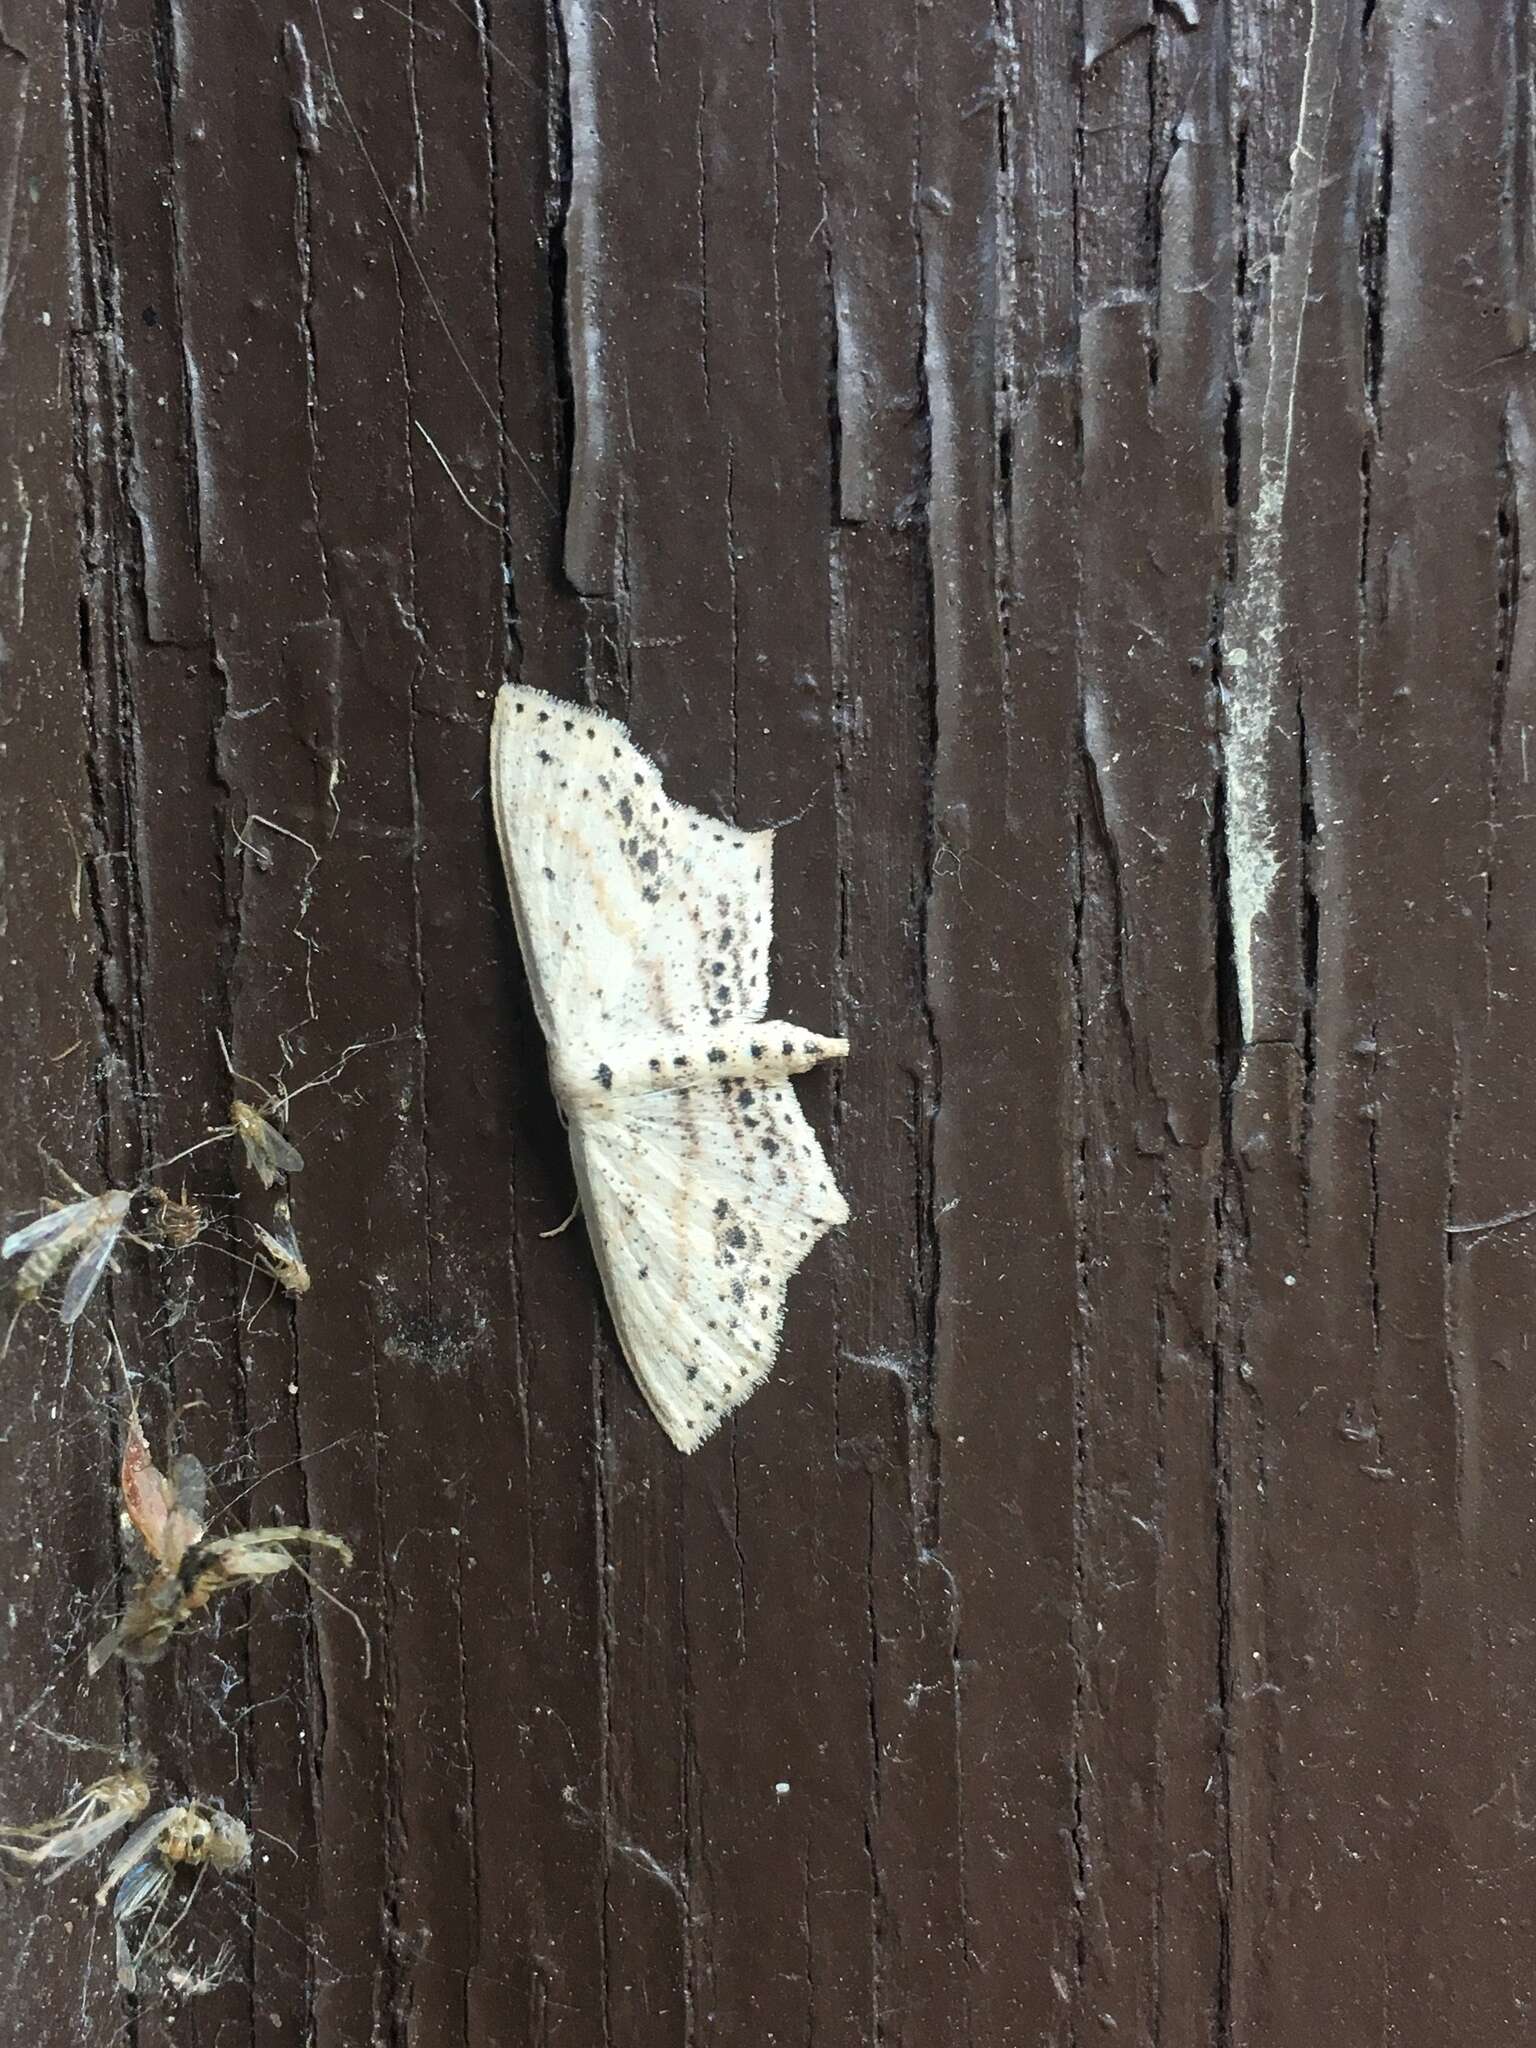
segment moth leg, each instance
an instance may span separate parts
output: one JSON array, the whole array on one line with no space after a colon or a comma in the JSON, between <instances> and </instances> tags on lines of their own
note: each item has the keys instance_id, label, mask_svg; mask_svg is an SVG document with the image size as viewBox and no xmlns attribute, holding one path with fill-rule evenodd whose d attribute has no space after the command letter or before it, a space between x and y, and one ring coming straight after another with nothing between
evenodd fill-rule
<instances>
[{"instance_id":1,"label":"moth leg","mask_svg":"<svg viewBox=\"0 0 1536 2048\"><path fill-rule=\"evenodd\" d=\"M581 1212L582 1205L581 1196L578 1190L573 1206L563 1221L557 1226L539 1233L541 1239L552 1239L561 1235L571 1226Z\"/></svg>"}]
</instances>

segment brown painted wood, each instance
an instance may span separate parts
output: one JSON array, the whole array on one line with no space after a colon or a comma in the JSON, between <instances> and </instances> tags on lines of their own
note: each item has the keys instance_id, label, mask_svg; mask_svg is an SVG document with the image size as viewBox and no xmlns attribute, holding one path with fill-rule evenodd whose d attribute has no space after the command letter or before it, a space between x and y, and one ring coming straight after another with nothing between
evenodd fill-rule
<instances>
[{"instance_id":1,"label":"brown painted wood","mask_svg":"<svg viewBox=\"0 0 1536 2048\"><path fill-rule=\"evenodd\" d=\"M1536 659L1522 537L1535 517L1530 26L1516 4L952 0L905 10L828 0L302 0L4 0L0 7L0 824L6 1216L54 1193L40 1147L89 1183L127 1182L226 1114L219 1029L245 1071L304 1081L357 1041L379 1041L293 1108L310 1297L252 1315L238 1251L268 1208L218 1148L186 1164L217 1230L175 1262L133 1250L73 1339L33 1310L4 1361L0 1812L41 1813L122 1747L260 1829L253 1871L199 1897L199 1935L236 1940L234 1981L185 2009L124 2003L87 1873L8 1894L0 1969L10 2039L438 2048L1139 2043L1238 2048L1532 2038L1533 1375ZM856 1214L799 1277L777 1376L696 1458L670 1450L617 1358L582 1230L551 1238L572 1184L493 853L484 757L493 690L507 674L625 716L681 799L780 833L775 1007L855 1041L852 1061L802 1084ZM151 1428L206 1460L231 1523L307 1518L356 1544L346 1581L374 1645L295 1579L225 1607L151 1672L84 1677L83 1652L118 1597L111 1313Z\"/></svg>"}]
</instances>

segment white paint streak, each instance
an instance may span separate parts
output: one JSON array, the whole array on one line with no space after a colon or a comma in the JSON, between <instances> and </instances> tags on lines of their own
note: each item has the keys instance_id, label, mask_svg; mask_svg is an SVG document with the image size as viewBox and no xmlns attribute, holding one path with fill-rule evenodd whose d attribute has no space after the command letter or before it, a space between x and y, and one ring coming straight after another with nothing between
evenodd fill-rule
<instances>
[{"instance_id":1,"label":"white paint streak","mask_svg":"<svg viewBox=\"0 0 1536 2048\"><path fill-rule=\"evenodd\" d=\"M23 475L20 469L13 466L13 478L20 530L16 548L15 590L12 608L15 644L19 645L24 635L27 588L27 573L33 522L33 514ZM0 660L9 660L11 650L4 637L0 637ZM0 534L8 531L8 527L0 527Z\"/></svg>"},{"instance_id":2,"label":"white paint streak","mask_svg":"<svg viewBox=\"0 0 1536 2048\"><path fill-rule=\"evenodd\" d=\"M606 299L603 231L600 210L600 141L597 115L598 95L592 9L588 0L564 0L558 9L565 31L571 166L570 194L565 226L567 347L573 406L573 441L565 555L567 573L576 589L592 593L606 588L610 580L601 507L611 443L602 312Z\"/></svg>"},{"instance_id":3,"label":"white paint streak","mask_svg":"<svg viewBox=\"0 0 1536 2048\"><path fill-rule=\"evenodd\" d=\"M4 326L15 277L18 270L17 215L29 106L27 83L27 60L8 48L0 51L0 80L5 88L0 94L0 104L8 103L0 134L9 132L11 139L9 158L0 174L0 331ZM25 253L26 237L23 232L20 252Z\"/></svg>"},{"instance_id":4,"label":"white paint streak","mask_svg":"<svg viewBox=\"0 0 1536 2048\"><path fill-rule=\"evenodd\" d=\"M1250 1042L1255 1032L1255 943L1257 928L1269 914L1279 870L1275 794L1271 784L1270 739L1280 698L1281 636L1284 617L1283 530L1293 450L1296 392L1320 206L1322 173L1347 10L1342 0L1315 0L1307 45L1283 246L1273 261L1266 335L1267 365L1258 440L1256 488L1240 539L1243 553L1236 596L1229 612L1224 647L1226 694L1224 753L1227 786L1226 831L1229 900L1243 1035Z\"/></svg>"}]
</instances>

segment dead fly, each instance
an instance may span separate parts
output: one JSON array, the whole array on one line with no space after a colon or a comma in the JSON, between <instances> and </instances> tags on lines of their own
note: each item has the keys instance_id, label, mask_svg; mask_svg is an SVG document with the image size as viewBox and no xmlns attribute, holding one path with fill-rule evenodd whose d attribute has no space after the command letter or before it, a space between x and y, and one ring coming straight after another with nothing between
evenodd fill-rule
<instances>
[{"instance_id":1,"label":"dead fly","mask_svg":"<svg viewBox=\"0 0 1536 2048\"><path fill-rule=\"evenodd\" d=\"M0 1850L25 1865L44 1869L45 1881L53 1878L93 1852L124 1825L141 1815L149 1803L150 1789L146 1777L136 1769L111 1773L85 1788L62 1812L49 1820L32 1824L0 1824Z\"/></svg>"},{"instance_id":2,"label":"dead fly","mask_svg":"<svg viewBox=\"0 0 1536 2048\"><path fill-rule=\"evenodd\" d=\"M292 1090L280 1084L270 1092L235 1069L227 1042L219 1032L219 1043L230 1078L254 1091L259 1099L253 1103L240 1095L231 1100L229 1123L213 1128L208 1135L160 1164L158 1172L212 1145L233 1138L241 1141L247 1164L268 1191L281 1179L304 1170L303 1156L276 1126L274 1119L286 1122L293 1100L311 1089L332 1083L359 1052L389 1040L361 1041L347 1047L327 1069Z\"/></svg>"},{"instance_id":3,"label":"dead fly","mask_svg":"<svg viewBox=\"0 0 1536 2048\"><path fill-rule=\"evenodd\" d=\"M311 1277L299 1247L288 1203L280 1200L274 1206L274 1221L278 1230L270 1232L259 1224L251 1225L261 1248L258 1269L266 1273L286 1295L296 1300L310 1291Z\"/></svg>"},{"instance_id":4,"label":"dead fly","mask_svg":"<svg viewBox=\"0 0 1536 2048\"><path fill-rule=\"evenodd\" d=\"M11 1328L23 1307L38 1301L66 1259L74 1261L59 1307L59 1321L70 1327L77 1320L104 1273L127 1220L133 1197L129 1191L112 1189L93 1197L78 1189L82 1199L56 1207L0 1241L0 1258L24 1257L12 1286L16 1309Z\"/></svg>"},{"instance_id":5,"label":"dead fly","mask_svg":"<svg viewBox=\"0 0 1536 2048\"><path fill-rule=\"evenodd\" d=\"M301 1153L268 1120L265 1111L276 1108L276 1100L268 1099L259 1110L238 1097L231 1102L230 1129L242 1141L247 1163L265 1189L271 1189L280 1177L302 1171L304 1163Z\"/></svg>"},{"instance_id":6,"label":"dead fly","mask_svg":"<svg viewBox=\"0 0 1536 2048\"><path fill-rule=\"evenodd\" d=\"M99 1906L115 1893L113 1904L118 1980L124 1989L135 1990L146 1963L162 1953L186 1916L209 1868L222 1875L238 1871L250 1864L250 1834L240 1821L198 1801L167 1808L141 1825L112 1860L95 1898ZM185 1898L168 1922L166 1917L184 1873L193 1873L190 1883L180 1886Z\"/></svg>"},{"instance_id":7,"label":"dead fly","mask_svg":"<svg viewBox=\"0 0 1536 2048\"><path fill-rule=\"evenodd\" d=\"M196 1242L203 1233L206 1223L205 1212L200 1205L188 1199L184 1184L181 1197L178 1201L163 1187L153 1186L143 1191L150 1213L144 1227L152 1241L170 1250L184 1249Z\"/></svg>"},{"instance_id":8,"label":"dead fly","mask_svg":"<svg viewBox=\"0 0 1536 2048\"><path fill-rule=\"evenodd\" d=\"M351 1565L351 1546L325 1531L290 1525L262 1528L227 1537L206 1537L206 1474L199 1460L187 1453L175 1459L168 1478L154 1464L135 1409L130 1412L121 1469L123 1516L136 1535L146 1563L119 1624L90 1650L88 1664L93 1675L115 1654L137 1664L156 1662L182 1623L208 1606L215 1595L236 1586L275 1577L292 1567L308 1578L293 1552L300 1548L329 1549Z\"/></svg>"}]
</instances>

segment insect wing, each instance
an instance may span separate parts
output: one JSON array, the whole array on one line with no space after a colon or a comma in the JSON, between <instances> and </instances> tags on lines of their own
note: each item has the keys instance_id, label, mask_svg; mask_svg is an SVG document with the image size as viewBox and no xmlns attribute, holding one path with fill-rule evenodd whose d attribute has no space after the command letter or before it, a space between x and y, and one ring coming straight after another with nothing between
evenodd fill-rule
<instances>
[{"instance_id":1,"label":"insect wing","mask_svg":"<svg viewBox=\"0 0 1536 2048\"><path fill-rule=\"evenodd\" d=\"M264 1143L272 1161L280 1172L286 1175L303 1171L304 1160L297 1148L270 1124L263 1120Z\"/></svg>"},{"instance_id":2,"label":"insect wing","mask_svg":"<svg viewBox=\"0 0 1536 2048\"><path fill-rule=\"evenodd\" d=\"M45 1213L30 1224L8 1235L0 1245L0 1258L9 1259L62 1239L66 1242L85 1226L89 1213L97 1205L94 1197Z\"/></svg>"},{"instance_id":3,"label":"insect wing","mask_svg":"<svg viewBox=\"0 0 1536 2048\"><path fill-rule=\"evenodd\" d=\"M157 1867L157 1859L152 1860L151 1852L157 1849L160 1837L167 1824L174 1821L186 1809L174 1807L162 1811L142 1823L121 1847L108 1866L95 1897L99 1905L142 1863L147 1870ZM120 1901L116 1909L119 1917L123 1917Z\"/></svg>"},{"instance_id":4,"label":"insect wing","mask_svg":"<svg viewBox=\"0 0 1536 2048\"><path fill-rule=\"evenodd\" d=\"M126 1617L104 1636L91 1645L87 1659L87 1675L94 1677L125 1644L128 1634L128 1622Z\"/></svg>"},{"instance_id":5,"label":"insect wing","mask_svg":"<svg viewBox=\"0 0 1536 2048\"><path fill-rule=\"evenodd\" d=\"M788 1281L824 1233L846 1221L849 1211L801 1109L787 1085L730 1083L636 1097L621 1110L573 1123L573 1154L590 1228L616 1328L642 1392L675 1445L693 1451L767 1377L777 1353Z\"/></svg>"},{"instance_id":6,"label":"insect wing","mask_svg":"<svg viewBox=\"0 0 1536 2048\"><path fill-rule=\"evenodd\" d=\"M293 1262L296 1249L282 1242L277 1236L260 1225L253 1223L252 1228L263 1249L274 1265L285 1265Z\"/></svg>"},{"instance_id":7,"label":"insect wing","mask_svg":"<svg viewBox=\"0 0 1536 2048\"><path fill-rule=\"evenodd\" d=\"M101 1200L102 1219L95 1227L91 1240L81 1252L71 1271L60 1307L60 1322L70 1327L79 1317L107 1267L126 1220L130 1196L115 1191Z\"/></svg>"},{"instance_id":8,"label":"insect wing","mask_svg":"<svg viewBox=\"0 0 1536 2048\"><path fill-rule=\"evenodd\" d=\"M120 1923L125 1923L143 1911L169 1888L172 1874L157 1852L145 1856L129 1870L119 1886L113 1908L114 1918Z\"/></svg>"},{"instance_id":9,"label":"insect wing","mask_svg":"<svg viewBox=\"0 0 1536 2048\"><path fill-rule=\"evenodd\" d=\"M166 1529L173 1500L172 1487L154 1464L136 1410L132 1411L126 1429L120 1481L124 1509L151 1557L159 1564L167 1563Z\"/></svg>"},{"instance_id":10,"label":"insect wing","mask_svg":"<svg viewBox=\"0 0 1536 2048\"><path fill-rule=\"evenodd\" d=\"M254 1223L253 1229L265 1256L268 1271L286 1293L296 1299L309 1291L310 1277L295 1236L290 1228L284 1238Z\"/></svg>"},{"instance_id":11,"label":"insect wing","mask_svg":"<svg viewBox=\"0 0 1536 2048\"><path fill-rule=\"evenodd\" d=\"M674 1029L757 1020L765 1014L772 912L771 831L748 833L671 800L657 770L616 720L528 689L508 684L499 692L491 745L491 793L514 915L537 1015L554 1054L568 1049L598 1022L619 1043Z\"/></svg>"},{"instance_id":12,"label":"insect wing","mask_svg":"<svg viewBox=\"0 0 1536 2048\"><path fill-rule=\"evenodd\" d=\"M234 1126L242 1141L248 1164L264 1188L271 1189L281 1176L303 1171L304 1162L301 1154L266 1118L247 1104L237 1102L233 1107Z\"/></svg>"},{"instance_id":13,"label":"insect wing","mask_svg":"<svg viewBox=\"0 0 1536 2048\"><path fill-rule=\"evenodd\" d=\"M128 1821L143 1812L149 1801L149 1785L139 1773L123 1773L96 1786L76 1804L83 1806L89 1797L91 1808L65 1832L55 1837L46 1853L56 1861L56 1868L45 1874L48 1881L61 1874L63 1870L98 1849Z\"/></svg>"}]
</instances>

